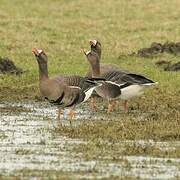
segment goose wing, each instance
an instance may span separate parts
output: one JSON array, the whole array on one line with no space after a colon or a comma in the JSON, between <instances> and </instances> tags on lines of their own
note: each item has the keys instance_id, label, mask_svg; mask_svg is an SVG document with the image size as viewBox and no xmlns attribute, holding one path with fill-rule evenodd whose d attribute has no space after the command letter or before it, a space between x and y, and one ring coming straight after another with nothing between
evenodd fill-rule
<instances>
[{"instance_id":1,"label":"goose wing","mask_svg":"<svg viewBox=\"0 0 180 180\"><path fill-rule=\"evenodd\" d=\"M124 75L123 75L122 79L127 82L131 82L130 83L143 85L154 84L155 82L154 81L150 79L145 77L145 76L137 74L129 73Z\"/></svg>"},{"instance_id":2,"label":"goose wing","mask_svg":"<svg viewBox=\"0 0 180 180\"><path fill-rule=\"evenodd\" d=\"M80 87L81 86L81 82L82 82L84 78L80 76L74 75L70 75L68 76L64 75L61 75L53 77L53 81L54 80L58 83L62 83L62 82L69 86L75 86Z\"/></svg>"},{"instance_id":3,"label":"goose wing","mask_svg":"<svg viewBox=\"0 0 180 180\"><path fill-rule=\"evenodd\" d=\"M111 81L116 83L118 84L122 84L127 83L131 84L148 85L156 83L154 81L150 79L145 77L145 76L133 73L127 73L123 71L110 71L106 73L101 75L101 77L105 78L107 81Z\"/></svg>"}]
</instances>

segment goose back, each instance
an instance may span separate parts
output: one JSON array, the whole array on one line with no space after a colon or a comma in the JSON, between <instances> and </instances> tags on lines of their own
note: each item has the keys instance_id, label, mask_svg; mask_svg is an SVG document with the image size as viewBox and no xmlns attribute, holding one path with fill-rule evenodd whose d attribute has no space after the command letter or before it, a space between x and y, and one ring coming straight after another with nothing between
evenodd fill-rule
<instances>
[{"instance_id":1,"label":"goose back","mask_svg":"<svg viewBox=\"0 0 180 180\"><path fill-rule=\"evenodd\" d=\"M127 82L131 84L134 84L143 85L156 83L150 79L149 79L142 75L133 73L127 73L124 71L110 71L108 72L107 72L101 75L100 77L105 78L106 80L114 82L118 84L122 84Z\"/></svg>"}]
</instances>

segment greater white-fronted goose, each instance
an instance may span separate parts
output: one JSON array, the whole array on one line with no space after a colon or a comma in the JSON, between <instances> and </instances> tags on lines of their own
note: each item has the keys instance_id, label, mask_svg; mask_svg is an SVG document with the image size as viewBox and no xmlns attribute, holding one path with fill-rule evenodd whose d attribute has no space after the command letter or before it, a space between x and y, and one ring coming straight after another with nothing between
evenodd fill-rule
<instances>
[{"instance_id":1,"label":"greater white-fronted goose","mask_svg":"<svg viewBox=\"0 0 180 180\"><path fill-rule=\"evenodd\" d=\"M100 63L101 59L101 55L102 49L101 44L98 40L94 39L93 40L89 40L90 48L91 48L91 52L93 52L97 53L98 57L99 55L98 63L95 62L91 65L95 66L99 66L99 68L97 68L96 67L97 72L94 70L93 72L92 67L90 67L86 75L88 77L92 77L97 75L95 74L103 74L111 70L120 70L120 68L115 64L107 63L109 64ZM101 71L99 73L98 69Z\"/></svg>"},{"instance_id":2,"label":"greater white-fronted goose","mask_svg":"<svg viewBox=\"0 0 180 180\"><path fill-rule=\"evenodd\" d=\"M61 75L50 78L49 79L48 73L48 69L47 64L48 60L47 56L42 49L34 48L32 50L37 60L39 68L39 82L40 92L43 97L53 104L58 106L59 107L59 111L58 118L60 121L60 112L62 108L68 107L72 107L72 108L69 115L70 115L71 120L74 116L74 110L75 105L79 104L86 101L91 95L93 91L96 87L101 85L101 83L97 83L97 81L102 81L102 77L101 79L96 78L95 80L93 79L89 80L88 78L84 78L79 76L61 76Z\"/></svg>"},{"instance_id":3,"label":"greater white-fronted goose","mask_svg":"<svg viewBox=\"0 0 180 180\"><path fill-rule=\"evenodd\" d=\"M110 101L119 98L125 100L124 104L124 108L126 112L127 110L127 100L134 97L139 96L143 94L143 90L145 86L147 86L155 84L155 82L150 79L146 78L145 76L133 73L123 71L119 70L111 70L104 73L100 73L99 62L99 57L98 53L93 51L88 51L90 52L84 52L91 66L92 70L92 77L100 77L105 79L107 83L103 85L95 90L97 94L104 98L109 100L108 111L109 112L113 111L112 110L112 103L114 103L114 101ZM113 84L119 86L121 85L121 92L119 95L117 88L111 86L108 84Z\"/></svg>"},{"instance_id":4,"label":"greater white-fronted goose","mask_svg":"<svg viewBox=\"0 0 180 180\"><path fill-rule=\"evenodd\" d=\"M103 74L111 70L117 70L121 69L116 65L115 64L111 64L107 63L109 64L100 63L101 58L101 54L102 50L101 44L98 40L94 39L90 40L89 39L89 43L91 48L91 52L95 52L99 56L98 61L99 62L93 61L93 62L90 67L86 75L88 77L96 77L100 75L98 74ZM96 101L95 97L92 97L91 100L91 105L92 109L93 109L97 110ZM97 68L94 68L95 67Z\"/></svg>"}]
</instances>

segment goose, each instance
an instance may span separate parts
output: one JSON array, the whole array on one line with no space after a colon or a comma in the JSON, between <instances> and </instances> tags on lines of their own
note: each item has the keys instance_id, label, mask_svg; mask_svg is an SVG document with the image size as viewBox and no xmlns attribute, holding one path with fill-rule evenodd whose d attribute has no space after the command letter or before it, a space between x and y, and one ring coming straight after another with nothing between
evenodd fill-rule
<instances>
[{"instance_id":1,"label":"goose","mask_svg":"<svg viewBox=\"0 0 180 180\"><path fill-rule=\"evenodd\" d=\"M60 75L53 77L49 78L48 73L48 60L47 56L43 50L37 48L33 48L32 51L35 56L38 63L39 69L39 86L41 95L46 99L52 104L57 106L59 109L58 118L60 121L60 116L61 110L67 107L67 108L71 108L70 113L69 112L70 119L74 118L75 114L74 109L76 105L84 102L88 100L92 93L95 88L101 85L100 80L102 83L103 79L102 78L98 79L99 78L93 79L94 78L89 79L86 77L84 78L80 76L68 76Z\"/></svg>"},{"instance_id":2,"label":"goose","mask_svg":"<svg viewBox=\"0 0 180 180\"><path fill-rule=\"evenodd\" d=\"M90 64L92 65L90 66L88 71L86 75L88 77L96 77L100 75L98 74L103 74L108 72L112 70L114 71L118 71L120 70L124 72L126 72L125 70L118 68L120 67L115 64L109 63L108 64L100 63L101 57L102 48L101 45L100 41L99 41L95 39L90 39L89 42L91 50L91 52L94 52L99 56L98 61L92 61L94 62ZM95 97L92 97L91 100L91 104L90 104L92 108L96 110L97 109ZM83 48L83 52L85 51Z\"/></svg>"},{"instance_id":3,"label":"goose","mask_svg":"<svg viewBox=\"0 0 180 180\"><path fill-rule=\"evenodd\" d=\"M120 69L119 66L118 66L115 64L107 63L109 64L100 63L101 57L102 48L101 45L100 41L99 41L95 39L91 39L93 40L89 40L90 48L91 48L91 52L93 52L97 53L97 54L99 57L99 62L93 62L95 63L91 65L96 66L97 66L99 67L95 69L97 70L94 70L93 72L92 67L90 67L86 75L87 77L91 77L101 74L99 73L103 74L111 70L118 70ZM83 51L85 51L84 48Z\"/></svg>"},{"instance_id":4,"label":"goose","mask_svg":"<svg viewBox=\"0 0 180 180\"><path fill-rule=\"evenodd\" d=\"M103 98L108 99L109 105L108 103L108 108L107 112L111 112L113 110L113 106L115 102L114 100L118 99L119 98L123 100L124 100L124 109L126 113L128 111L128 107L127 105L128 99L130 99L134 97L139 96L143 94L144 87L152 85L158 83L142 75L120 70L110 70L106 72L102 73L100 73L99 59L99 56L97 52L91 51L86 52L84 51L85 56L86 54L87 59L89 62L92 69L92 77L100 77L105 79L106 81L107 82L100 87L97 87L95 90L99 96ZM117 86L115 89L115 86L110 86L110 84L121 86L121 93L118 93Z\"/></svg>"}]
</instances>

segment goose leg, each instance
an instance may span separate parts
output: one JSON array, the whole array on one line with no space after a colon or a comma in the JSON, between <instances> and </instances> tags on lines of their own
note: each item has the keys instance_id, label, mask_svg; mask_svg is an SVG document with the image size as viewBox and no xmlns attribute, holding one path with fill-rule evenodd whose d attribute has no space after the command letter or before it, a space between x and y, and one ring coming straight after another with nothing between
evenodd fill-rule
<instances>
[{"instance_id":1,"label":"goose leg","mask_svg":"<svg viewBox=\"0 0 180 180\"><path fill-rule=\"evenodd\" d=\"M115 110L118 104L118 101L116 100L112 100L110 101L109 99L108 108L107 112L109 113L113 111L114 108Z\"/></svg>"},{"instance_id":2,"label":"goose leg","mask_svg":"<svg viewBox=\"0 0 180 180\"><path fill-rule=\"evenodd\" d=\"M71 108L69 114L68 113L70 120L70 125L72 125L72 119L76 118L75 117L75 112L74 108L75 107Z\"/></svg>"},{"instance_id":3,"label":"goose leg","mask_svg":"<svg viewBox=\"0 0 180 180\"><path fill-rule=\"evenodd\" d=\"M112 103L113 108L116 109L118 108L118 101L117 100L113 100Z\"/></svg>"},{"instance_id":4,"label":"goose leg","mask_svg":"<svg viewBox=\"0 0 180 180\"><path fill-rule=\"evenodd\" d=\"M124 107L125 112L128 112L128 102L129 101L125 100L123 105Z\"/></svg>"},{"instance_id":5,"label":"goose leg","mask_svg":"<svg viewBox=\"0 0 180 180\"><path fill-rule=\"evenodd\" d=\"M62 111L62 109L60 108L58 108L58 112L56 113L58 113L57 117L58 123L58 127L62 127L61 119L60 119Z\"/></svg>"},{"instance_id":6,"label":"goose leg","mask_svg":"<svg viewBox=\"0 0 180 180\"><path fill-rule=\"evenodd\" d=\"M110 101L108 101L108 106L107 113L109 113L113 111L113 101L108 100Z\"/></svg>"},{"instance_id":7,"label":"goose leg","mask_svg":"<svg viewBox=\"0 0 180 180\"><path fill-rule=\"evenodd\" d=\"M95 97L92 97L90 103L91 108L95 110L97 109L96 102L96 101Z\"/></svg>"}]
</instances>

